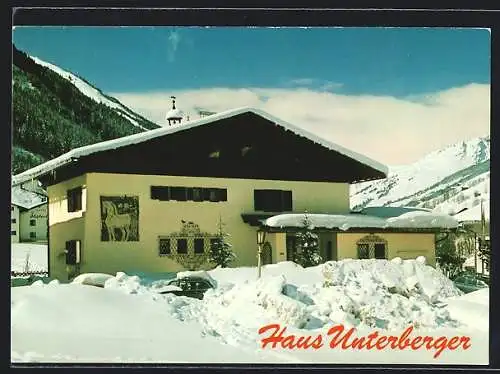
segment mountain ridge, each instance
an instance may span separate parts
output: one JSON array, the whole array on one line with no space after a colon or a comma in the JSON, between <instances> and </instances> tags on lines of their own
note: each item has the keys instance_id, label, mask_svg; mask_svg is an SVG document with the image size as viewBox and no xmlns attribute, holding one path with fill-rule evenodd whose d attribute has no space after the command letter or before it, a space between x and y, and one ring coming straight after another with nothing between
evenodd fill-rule
<instances>
[{"instance_id":1,"label":"mountain ridge","mask_svg":"<svg viewBox=\"0 0 500 374\"><path fill-rule=\"evenodd\" d=\"M389 173L386 179L370 182L366 182L351 186L351 205L353 210L357 210L371 206L404 206L430 209L435 211L453 215L476 206L483 200L489 200L490 158L490 136L486 135L455 143L429 153L412 164L389 167Z\"/></svg>"},{"instance_id":2,"label":"mountain ridge","mask_svg":"<svg viewBox=\"0 0 500 374\"><path fill-rule=\"evenodd\" d=\"M71 149L160 127L122 104L116 99L104 94L100 90L76 75L66 70L26 54L13 46L12 64L12 174L19 173L67 152Z\"/></svg>"}]
</instances>

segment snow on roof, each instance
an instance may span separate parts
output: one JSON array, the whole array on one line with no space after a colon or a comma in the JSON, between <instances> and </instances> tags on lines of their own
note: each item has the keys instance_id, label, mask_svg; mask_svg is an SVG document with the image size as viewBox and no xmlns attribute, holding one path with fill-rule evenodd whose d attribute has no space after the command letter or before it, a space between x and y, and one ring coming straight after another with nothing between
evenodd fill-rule
<instances>
[{"instance_id":1,"label":"snow on roof","mask_svg":"<svg viewBox=\"0 0 500 374\"><path fill-rule=\"evenodd\" d=\"M387 218L399 216L405 213L414 211L427 212L431 212L431 210L422 208L408 207L403 207L381 206L374 206L372 207L366 207L362 209L359 213L378 217L383 218Z\"/></svg>"},{"instance_id":2,"label":"snow on roof","mask_svg":"<svg viewBox=\"0 0 500 374\"><path fill-rule=\"evenodd\" d=\"M43 204L47 202L47 198L39 193L37 193L21 188L21 186L14 186L11 190L11 204L27 209L31 209Z\"/></svg>"},{"instance_id":3,"label":"snow on roof","mask_svg":"<svg viewBox=\"0 0 500 374\"><path fill-rule=\"evenodd\" d=\"M415 211L404 213L396 217L384 218L361 214L307 214L311 224L312 228L326 228L330 229L337 228L344 231L354 228L378 228L382 229L397 228L431 229L436 228L454 228L458 227L458 222L452 216L428 212ZM264 221L264 225L270 227L301 227L304 218L304 214L281 214L269 218Z\"/></svg>"},{"instance_id":4,"label":"snow on roof","mask_svg":"<svg viewBox=\"0 0 500 374\"><path fill-rule=\"evenodd\" d=\"M459 213L453 216L453 217L460 222L466 222L481 221L481 206L482 205L478 204ZM488 199L483 202L484 213L486 221L489 221L490 215L489 208L490 204L490 200Z\"/></svg>"},{"instance_id":5,"label":"snow on roof","mask_svg":"<svg viewBox=\"0 0 500 374\"><path fill-rule=\"evenodd\" d=\"M125 146L144 142L151 139L185 130L211 123L238 115L244 113L253 113L301 136L309 139L329 149L340 153L357 161L373 168L387 175L388 171L388 167L376 161L321 138L301 128L295 126L279 119L259 109L244 107L219 113L173 127L164 127L89 145L74 149L58 157L19 174L13 177L12 182L13 185L19 184L25 181L36 178L49 172L74 160L87 155L107 150L119 148Z\"/></svg>"}]
</instances>

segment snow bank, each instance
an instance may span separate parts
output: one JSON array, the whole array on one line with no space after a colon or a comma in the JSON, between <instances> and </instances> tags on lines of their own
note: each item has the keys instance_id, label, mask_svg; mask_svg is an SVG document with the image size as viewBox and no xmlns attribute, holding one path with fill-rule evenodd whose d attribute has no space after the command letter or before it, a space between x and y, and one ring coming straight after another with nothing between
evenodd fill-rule
<instances>
[{"instance_id":1,"label":"snow bank","mask_svg":"<svg viewBox=\"0 0 500 374\"><path fill-rule=\"evenodd\" d=\"M296 350L261 350L259 331L262 326L277 323L288 328L289 333L300 335L323 334L336 323L354 327L362 335L376 330L397 335L410 325L421 332L435 336L464 334L472 337L472 349L465 351L448 351L438 363L487 363L487 349L488 289L464 295L447 278L420 259L406 260L396 258L392 260L344 260L306 268L289 261L262 267L262 279L257 279L257 268L218 268L205 273L217 281L218 287L207 291L203 300L156 292L168 283L169 279L146 282L138 276L120 272L104 281L104 288L88 287L76 283L64 284L38 282L29 287L12 288L11 312L12 316L12 361L64 362L233 362L384 363L437 363L427 351L402 351L395 355L392 351Z\"/></svg>"},{"instance_id":2,"label":"snow bank","mask_svg":"<svg viewBox=\"0 0 500 374\"><path fill-rule=\"evenodd\" d=\"M462 324L470 326L471 328L485 332L487 337L489 329L489 288L485 288L477 291L460 296L451 298L447 302L447 308L451 316L461 322Z\"/></svg>"},{"instance_id":3,"label":"snow bank","mask_svg":"<svg viewBox=\"0 0 500 374\"><path fill-rule=\"evenodd\" d=\"M190 363L194 362L209 363L237 362L241 363L264 362L276 362L277 358L265 352L255 353L256 349L250 349L222 344L220 340L212 336L203 336L201 327L196 321L177 318L175 311L182 309L182 298L174 297L177 303L175 307L161 298L154 300L143 295L129 295L111 290L85 286L70 283L53 286L46 285L39 287L17 287L12 289L11 312L11 360L15 362L118 363L126 362L139 363Z\"/></svg>"}]
</instances>

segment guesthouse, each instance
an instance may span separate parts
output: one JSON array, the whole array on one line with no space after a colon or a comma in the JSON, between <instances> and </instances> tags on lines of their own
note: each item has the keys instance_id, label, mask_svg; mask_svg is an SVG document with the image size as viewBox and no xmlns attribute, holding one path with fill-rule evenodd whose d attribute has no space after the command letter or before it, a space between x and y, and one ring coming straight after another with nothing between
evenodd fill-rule
<instances>
[{"instance_id":1,"label":"guesthouse","mask_svg":"<svg viewBox=\"0 0 500 374\"><path fill-rule=\"evenodd\" d=\"M352 257L413 257L424 254L432 264L434 260L434 234L444 223L427 212L414 212L403 218L386 218L351 212L349 202L349 184L387 177L387 166L321 138L258 109L241 108L207 116L197 120L177 124L79 148L13 177L13 184L18 185L38 179L47 187L49 223L49 276L65 280L83 272L164 272L212 268L207 259L210 246L216 235L219 219L223 224L237 258L231 266L255 266L257 262L257 230L266 230L265 263L273 263L290 259L294 234L299 217L307 211L316 226L325 260ZM445 221L445 228L454 226Z\"/></svg>"}]
</instances>

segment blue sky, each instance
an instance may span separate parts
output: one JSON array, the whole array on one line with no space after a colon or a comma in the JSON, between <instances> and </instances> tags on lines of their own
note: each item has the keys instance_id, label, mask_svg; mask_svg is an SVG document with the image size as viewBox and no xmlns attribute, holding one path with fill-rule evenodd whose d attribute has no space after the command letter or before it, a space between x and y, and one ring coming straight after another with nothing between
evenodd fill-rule
<instances>
[{"instance_id":1,"label":"blue sky","mask_svg":"<svg viewBox=\"0 0 500 374\"><path fill-rule=\"evenodd\" d=\"M161 125L166 125L165 114L171 107L170 96L177 95L177 105L192 119L198 118L196 107L217 112L244 106L256 107L334 142L389 165L411 163L437 149L475 137L488 135L490 131L490 31L485 29L422 28L335 28L133 27L17 27L13 32L13 42L23 51L79 75L132 109Z\"/></svg>"},{"instance_id":2,"label":"blue sky","mask_svg":"<svg viewBox=\"0 0 500 374\"><path fill-rule=\"evenodd\" d=\"M397 28L269 28L103 27L20 27L13 32L13 41L19 49L77 73L107 92L172 90L214 87L278 87L305 86L348 94L367 94L401 96L420 94L472 83L490 83L490 31L477 29Z\"/></svg>"}]
</instances>

